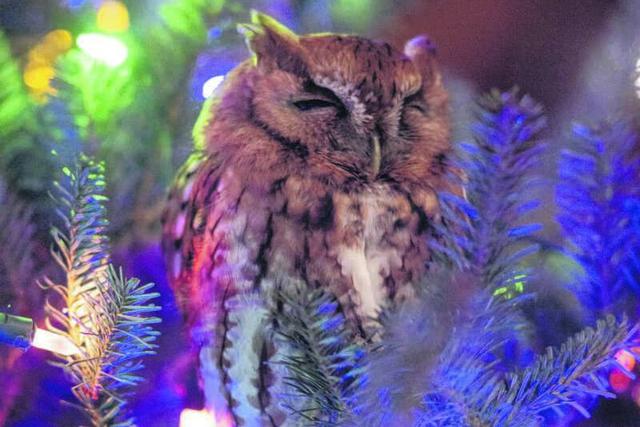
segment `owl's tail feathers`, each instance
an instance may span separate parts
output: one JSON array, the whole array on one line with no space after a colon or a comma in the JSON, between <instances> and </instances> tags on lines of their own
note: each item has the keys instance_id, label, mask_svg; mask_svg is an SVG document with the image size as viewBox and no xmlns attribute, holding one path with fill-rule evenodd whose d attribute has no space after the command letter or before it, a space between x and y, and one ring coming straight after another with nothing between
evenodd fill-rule
<instances>
[{"instance_id":1,"label":"owl's tail feathers","mask_svg":"<svg viewBox=\"0 0 640 427\"><path fill-rule=\"evenodd\" d=\"M283 388L284 380L284 369L277 363L278 355L269 320L270 315L259 294L240 294L225 300L224 310L217 322L214 335L200 350L200 378L207 408L222 419L228 419L232 426L286 426L286 417L279 404L277 396Z\"/></svg>"}]
</instances>

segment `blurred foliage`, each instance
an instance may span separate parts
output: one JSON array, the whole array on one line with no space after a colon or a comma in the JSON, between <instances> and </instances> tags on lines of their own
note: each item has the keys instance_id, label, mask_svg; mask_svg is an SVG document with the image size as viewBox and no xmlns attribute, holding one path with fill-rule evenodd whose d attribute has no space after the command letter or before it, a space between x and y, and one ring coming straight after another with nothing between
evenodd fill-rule
<instances>
[{"instance_id":1,"label":"blurred foliage","mask_svg":"<svg viewBox=\"0 0 640 427\"><path fill-rule=\"evenodd\" d=\"M17 195L32 204L40 215L39 227L47 228L46 213L52 208L46 196L56 170L81 150L95 156L108 164L110 209L119 214L114 217L111 231L116 243L142 242L157 236L164 193L181 158L174 159L175 145L188 144L187 140L199 105L190 99L186 90L197 55L206 47L208 30L223 10L224 1L184 0L171 0L160 5L156 19L153 23L138 27L133 23L131 30L116 36L127 45L128 59L119 66L108 66L76 46L58 57L52 95L48 100L30 96L23 83L18 61L12 55L7 40L0 35L0 77L3 83L0 95L0 174ZM93 30L92 26L85 24L96 12L86 8L74 18L76 29ZM52 150L62 155L56 158L49 155Z\"/></svg>"},{"instance_id":2,"label":"blurred foliage","mask_svg":"<svg viewBox=\"0 0 640 427\"><path fill-rule=\"evenodd\" d=\"M0 190L0 225L0 311L8 311L14 313L23 313L34 305L39 306L42 300L42 293L36 284L36 279L42 267L36 261L36 250L33 237L35 227L32 222L32 212L30 208L10 194L3 194L1 187ZM25 367L21 349L2 346L0 350L0 382L4 385L4 389L0 396L0 425L6 425L7 419L16 400L22 393L22 387L25 380L22 372ZM33 313L39 317L40 313Z\"/></svg>"},{"instance_id":3,"label":"blurred foliage","mask_svg":"<svg viewBox=\"0 0 640 427\"><path fill-rule=\"evenodd\" d=\"M559 170L560 179L557 189L557 200L559 208L558 221L562 227L566 238L568 252L585 271L585 275L575 277L571 284L583 304L593 316L603 313L635 312L637 299L640 295L640 185L636 185L640 177L640 156L634 153L638 138L628 125L620 121L593 127L574 124L572 145L562 152Z\"/></svg>"}]
</instances>

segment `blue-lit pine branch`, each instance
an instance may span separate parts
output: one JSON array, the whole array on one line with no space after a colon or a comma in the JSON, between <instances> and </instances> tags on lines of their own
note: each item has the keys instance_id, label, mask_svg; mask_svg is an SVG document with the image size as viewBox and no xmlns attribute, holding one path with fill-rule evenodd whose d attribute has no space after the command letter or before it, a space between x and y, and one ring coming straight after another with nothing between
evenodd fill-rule
<instances>
[{"instance_id":1,"label":"blue-lit pine branch","mask_svg":"<svg viewBox=\"0 0 640 427\"><path fill-rule=\"evenodd\" d=\"M308 289L304 283L285 283L278 288L275 297L282 309L273 311L278 326L276 331L285 344L283 357L278 362L286 367L288 373L283 382L293 390L292 405L285 404L293 416L299 419L302 425L336 425L352 415L354 395L364 380L364 353L362 345L347 326L336 299L322 289Z\"/></svg>"},{"instance_id":2,"label":"blue-lit pine branch","mask_svg":"<svg viewBox=\"0 0 640 427\"><path fill-rule=\"evenodd\" d=\"M107 225L104 190L105 184L103 165L82 155L73 169L66 167L64 171L69 185L56 184L60 208L59 213L64 223L63 229L53 228L52 235L57 248L52 255L65 274L65 280L60 284L47 279L44 286L63 300L60 309L53 300L46 303L48 328L72 341L78 349L78 354L62 357L57 364L64 369L74 383L73 392L93 426L133 426L133 421L123 409L132 387L142 379L135 373L142 368L142 357L155 351L154 341L158 334L150 325L159 322L158 318L149 316L150 312L158 311L159 307L149 302L159 294L149 292L153 284L141 285L137 279L126 279L109 265L109 241L106 235Z\"/></svg>"},{"instance_id":3,"label":"blue-lit pine branch","mask_svg":"<svg viewBox=\"0 0 640 427\"><path fill-rule=\"evenodd\" d=\"M457 155L453 160L454 167L463 174L455 173L451 176L454 186L464 184L466 192L466 200L453 194L445 193L440 195L444 222L436 225L440 235L444 237L443 243L434 242L435 247L456 265L481 277L483 286L499 293L523 292L525 274L517 267L522 258L536 250L535 246L528 243L528 238L540 229L540 225L524 222L525 214L539 205L532 193L535 186L535 179L530 173L537 163L544 146L539 138L545 123L542 108L527 96L520 96L514 91L504 93L492 92L481 99L472 130L474 135L473 141L459 144Z\"/></svg>"},{"instance_id":4,"label":"blue-lit pine branch","mask_svg":"<svg viewBox=\"0 0 640 427\"><path fill-rule=\"evenodd\" d=\"M450 330L450 336L441 350L436 364L424 388L421 405L416 421L417 426L453 426L485 425L477 423L485 417L481 409L492 404L503 377L503 371L501 367L500 350L505 342L524 330L529 326L517 308L517 298L509 300L499 297L488 296L485 292L480 292L473 300L467 310L462 310L454 321L456 326ZM473 282L472 278L468 275L466 281Z\"/></svg>"},{"instance_id":5,"label":"blue-lit pine branch","mask_svg":"<svg viewBox=\"0 0 640 427\"><path fill-rule=\"evenodd\" d=\"M574 283L576 294L587 309L595 316L603 313L630 310L635 308L623 305L635 300L627 296L640 297L640 186L638 182L640 175L640 157L632 151L638 139L625 124L619 122L591 128L576 123L573 129L573 142L570 148L562 152L559 170L559 184L557 188L557 201L559 208L558 220L566 237L568 250L586 271L578 283Z\"/></svg>"},{"instance_id":6,"label":"blue-lit pine branch","mask_svg":"<svg viewBox=\"0 0 640 427\"><path fill-rule=\"evenodd\" d=\"M615 362L614 355L621 349L631 350L636 338L637 327L631 327L625 318L618 322L612 315L597 321L596 328L587 328L570 338L559 348L547 348L545 354L538 356L533 364L520 372L508 375L495 390L492 401L483 410L486 419L490 425L518 426L539 425L544 421L542 413L551 409L561 414L569 407L576 409L585 417L589 417L588 411L581 404L585 397L596 396L615 398L615 394L608 389L607 381L602 378L608 368L615 366L631 377L634 375Z\"/></svg>"}]
</instances>

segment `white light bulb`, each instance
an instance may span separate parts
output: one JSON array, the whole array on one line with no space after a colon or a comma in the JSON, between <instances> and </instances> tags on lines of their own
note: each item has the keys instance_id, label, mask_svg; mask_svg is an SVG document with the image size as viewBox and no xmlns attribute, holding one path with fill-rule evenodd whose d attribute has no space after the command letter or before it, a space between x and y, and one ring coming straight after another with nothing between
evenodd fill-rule
<instances>
[{"instance_id":1,"label":"white light bulb","mask_svg":"<svg viewBox=\"0 0 640 427\"><path fill-rule=\"evenodd\" d=\"M80 353L79 349L70 340L63 336L43 329L36 328L31 345L35 347L53 352L64 356L68 356Z\"/></svg>"},{"instance_id":2,"label":"white light bulb","mask_svg":"<svg viewBox=\"0 0 640 427\"><path fill-rule=\"evenodd\" d=\"M180 415L179 427L216 427L217 425L215 418L210 412L205 409L201 410L187 409L183 409Z\"/></svg>"},{"instance_id":3,"label":"white light bulb","mask_svg":"<svg viewBox=\"0 0 640 427\"><path fill-rule=\"evenodd\" d=\"M77 39L77 45L89 56L111 67L115 67L123 63L126 59L128 55L128 48L122 41L117 38L102 34L94 33L80 34Z\"/></svg>"},{"instance_id":4,"label":"white light bulb","mask_svg":"<svg viewBox=\"0 0 640 427\"><path fill-rule=\"evenodd\" d=\"M224 75L218 75L213 77L212 77L206 81L203 85L202 90L202 94L205 99L209 98L215 91L220 85L223 81L225 77Z\"/></svg>"}]
</instances>

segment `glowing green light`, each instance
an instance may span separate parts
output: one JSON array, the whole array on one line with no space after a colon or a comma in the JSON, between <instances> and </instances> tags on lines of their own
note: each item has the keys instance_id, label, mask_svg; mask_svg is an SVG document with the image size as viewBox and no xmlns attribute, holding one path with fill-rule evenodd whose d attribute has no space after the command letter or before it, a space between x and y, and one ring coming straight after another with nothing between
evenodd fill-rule
<instances>
[{"instance_id":1,"label":"glowing green light","mask_svg":"<svg viewBox=\"0 0 640 427\"><path fill-rule=\"evenodd\" d=\"M126 59L128 55L128 48L122 41L115 37L96 33L86 33L78 36L77 43L81 50L91 57L111 67L115 67L122 64Z\"/></svg>"},{"instance_id":2,"label":"glowing green light","mask_svg":"<svg viewBox=\"0 0 640 427\"><path fill-rule=\"evenodd\" d=\"M495 290L493 294L494 296L498 296L504 294L508 291L508 288L506 287L500 287Z\"/></svg>"},{"instance_id":3,"label":"glowing green light","mask_svg":"<svg viewBox=\"0 0 640 427\"><path fill-rule=\"evenodd\" d=\"M340 22L346 23L350 26L360 30L366 28L367 26L372 20L376 12L376 3L371 0L333 0L331 3L331 8L333 16Z\"/></svg>"},{"instance_id":4,"label":"glowing green light","mask_svg":"<svg viewBox=\"0 0 640 427\"><path fill-rule=\"evenodd\" d=\"M524 292L525 281L527 276L524 274L518 274L513 277L511 286L505 286L498 288L494 290L493 295L496 296L504 295L505 298L510 299L517 295L515 294Z\"/></svg>"}]
</instances>

